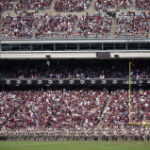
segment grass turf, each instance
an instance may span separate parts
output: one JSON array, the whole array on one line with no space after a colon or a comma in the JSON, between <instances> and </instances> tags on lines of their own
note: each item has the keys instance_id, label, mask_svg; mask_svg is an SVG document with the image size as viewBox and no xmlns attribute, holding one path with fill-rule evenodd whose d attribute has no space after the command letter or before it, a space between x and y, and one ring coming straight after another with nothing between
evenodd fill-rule
<instances>
[{"instance_id":1,"label":"grass turf","mask_svg":"<svg viewBox=\"0 0 150 150\"><path fill-rule=\"evenodd\" d=\"M76 142L59 142L41 141L30 141L24 142L26 141L19 142L21 141L16 142L6 141L8 142L4 141L6 142L0 142L0 150L150 150L150 142L113 142Z\"/></svg>"}]
</instances>

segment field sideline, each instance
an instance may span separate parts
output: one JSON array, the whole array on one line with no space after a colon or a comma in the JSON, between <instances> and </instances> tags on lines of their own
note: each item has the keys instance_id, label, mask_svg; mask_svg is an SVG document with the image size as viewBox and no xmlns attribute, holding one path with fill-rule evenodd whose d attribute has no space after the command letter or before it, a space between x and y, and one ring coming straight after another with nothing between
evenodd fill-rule
<instances>
[{"instance_id":1,"label":"field sideline","mask_svg":"<svg viewBox=\"0 0 150 150\"><path fill-rule=\"evenodd\" d=\"M19 141L15 142L9 141L3 141L5 142L0 142L0 150L150 150L150 142L140 142L142 141L136 142L124 142L120 141L116 142L88 142L81 142L83 141L77 142L66 142L68 141L63 142L59 141L61 142L42 141Z\"/></svg>"}]
</instances>

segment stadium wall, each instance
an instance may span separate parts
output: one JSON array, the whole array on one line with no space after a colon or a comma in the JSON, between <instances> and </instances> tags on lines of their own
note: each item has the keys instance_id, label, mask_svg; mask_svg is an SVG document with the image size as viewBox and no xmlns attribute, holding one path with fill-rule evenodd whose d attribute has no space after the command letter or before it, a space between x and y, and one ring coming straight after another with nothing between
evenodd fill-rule
<instances>
[{"instance_id":1,"label":"stadium wall","mask_svg":"<svg viewBox=\"0 0 150 150\"><path fill-rule=\"evenodd\" d=\"M26 134L22 134L18 133L7 135L0 136L0 141L79 141L77 140L84 141L150 141L150 136L148 135L143 136L141 135L108 135L95 135L94 133L89 135L81 133L75 133L63 134L57 133L56 135L48 132L44 133L40 132L41 133L36 133L36 132L31 134L30 132L26 132Z\"/></svg>"},{"instance_id":2,"label":"stadium wall","mask_svg":"<svg viewBox=\"0 0 150 150\"><path fill-rule=\"evenodd\" d=\"M143 58L150 58L150 52L148 51L129 51L105 52L71 52L40 52L34 51L36 52L0 52L0 59L97 59L95 58L102 59L127 59L132 58L130 59ZM100 53L101 55L96 55ZM109 57L108 55L105 55L109 53Z\"/></svg>"}]
</instances>

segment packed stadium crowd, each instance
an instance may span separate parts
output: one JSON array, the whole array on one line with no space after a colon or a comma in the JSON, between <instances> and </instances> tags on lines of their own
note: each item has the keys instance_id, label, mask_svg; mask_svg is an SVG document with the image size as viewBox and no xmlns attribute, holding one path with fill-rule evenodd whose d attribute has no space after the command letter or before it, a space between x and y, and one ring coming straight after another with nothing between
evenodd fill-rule
<instances>
[{"instance_id":1,"label":"packed stadium crowd","mask_svg":"<svg viewBox=\"0 0 150 150\"><path fill-rule=\"evenodd\" d=\"M47 1L39 0L20 0L15 3L15 2L11 0L7 1L0 2L1 10L13 10L13 15L9 12L5 11L5 13L2 12L1 19L1 36L4 38L49 38L64 37L62 38L87 37L104 38L112 36L115 37L148 37L149 35L149 26L150 12L144 10L150 10L149 2L146 0L136 0L135 10L129 11L127 8L133 7L133 0L98 0L94 4L94 8L88 12L92 0L72 0L54 1L54 9L51 13L51 7L52 0L45 0ZM116 8L116 11L111 14L106 8ZM81 14L76 13L70 14L73 12L78 12L86 10L86 12ZM41 10L50 10L45 13ZM124 9L127 11L120 11ZM29 11L31 9L34 11Z\"/></svg>"},{"instance_id":2,"label":"packed stadium crowd","mask_svg":"<svg viewBox=\"0 0 150 150\"><path fill-rule=\"evenodd\" d=\"M19 95L19 92L13 92L9 92L9 93L5 91L1 92L0 93L0 125L2 125L10 115L14 112L17 107L18 109L18 106L22 103L21 94L20 97L16 98L16 94L18 93Z\"/></svg>"},{"instance_id":3,"label":"packed stadium crowd","mask_svg":"<svg viewBox=\"0 0 150 150\"><path fill-rule=\"evenodd\" d=\"M128 118L129 113L129 109L128 105L129 101L128 91L122 90L118 90L111 93L111 95L110 102L108 106L104 112L102 117L103 117L104 122L103 125L104 130L117 129L126 129L126 127L129 127L129 116Z\"/></svg>"},{"instance_id":4,"label":"packed stadium crowd","mask_svg":"<svg viewBox=\"0 0 150 150\"><path fill-rule=\"evenodd\" d=\"M69 15L62 17L64 16L59 15L55 16L51 16L51 15L46 14L43 16L41 16L42 20L42 22L40 22L39 27L37 30L36 34L35 32L35 37L39 38L46 37L55 37L62 36L66 37L70 36L73 31L75 24L76 19L77 21L77 17L76 15L72 16L74 15Z\"/></svg>"},{"instance_id":5,"label":"packed stadium crowd","mask_svg":"<svg viewBox=\"0 0 150 150\"><path fill-rule=\"evenodd\" d=\"M31 38L34 32L34 29L32 28L37 28L38 24L38 17L36 17L34 13L29 13L25 12L27 13L21 13L17 15L19 16L13 17L10 15L9 14L2 18L2 28L1 32L2 30L2 35L9 38L9 37L14 38L23 38L21 37Z\"/></svg>"},{"instance_id":6,"label":"packed stadium crowd","mask_svg":"<svg viewBox=\"0 0 150 150\"><path fill-rule=\"evenodd\" d=\"M104 103L107 96L107 92L105 91L82 90L76 91L74 90L70 91L64 90L57 90L51 91L53 90L42 91L44 90L36 91L20 91L16 92L16 91L7 93L2 91L1 93L1 102L2 100L1 109L1 116L1 122L6 119L6 117L10 114L10 110L13 110L16 105L19 100L24 101L24 104L17 110L13 116L9 118L9 120L5 126L5 128L18 130L22 129L26 129L30 130L35 128L40 129L50 128L66 130L68 129L73 130L79 130L82 128L89 129L94 127L98 123L100 119L100 115L104 106ZM11 104L11 101L15 103Z\"/></svg>"},{"instance_id":7,"label":"packed stadium crowd","mask_svg":"<svg viewBox=\"0 0 150 150\"><path fill-rule=\"evenodd\" d=\"M69 62L71 61L58 61L48 62L51 64L48 66L46 61L39 61L19 62L15 61L15 62L12 61L10 62L0 64L0 69L1 67L0 74L0 79L9 78L7 79L13 78L26 79L24 78L38 79L42 78L57 79L63 78L72 79L91 79L98 78L96 79L117 78L128 78L129 74L128 63L127 61L119 63L117 61L115 62L107 61L101 62L86 62L86 63L75 61ZM150 69L148 65L149 61L146 61L146 62L139 63L141 62L135 64L135 66L132 66L131 75L132 79L146 79L150 78Z\"/></svg>"},{"instance_id":8,"label":"packed stadium crowd","mask_svg":"<svg viewBox=\"0 0 150 150\"><path fill-rule=\"evenodd\" d=\"M150 90L146 91L141 91L140 93L136 94L135 92L133 96L132 94L131 101L131 119L135 122L141 122L145 123L149 122L150 118L150 98L149 93L150 95Z\"/></svg>"},{"instance_id":9,"label":"packed stadium crowd","mask_svg":"<svg viewBox=\"0 0 150 150\"><path fill-rule=\"evenodd\" d=\"M87 36L92 36L94 35L96 37L108 37L110 33L112 21L112 18L110 16L102 14L99 12L92 14L91 13L87 13L86 16L82 16L80 19L78 24L79 28L78 32L80 36L89 37Z\"/></svg>"},{"instance_id":10,"label":"packed stadium crowd","mask_svg":"<svg viewBox=\"0 0 150 150\"><path fill-rule=\"evenodd\" d=\"M119 90L111 91L110 93L106 90L93 90L83 89L73 90L63 89L61 90L40 90L18 91L1 91L0 94L0 125L7 130L17 131L24 130L32 131L33 130L37 130L41 131L48 130L75 131L85 130L89 131L97 128L98 130L108 131L115 130L113 131L122 130L126 135L128 131L145 130L140 126L129 125L129 94L127 90ZM131 93L131 118L132 122L139 122L144 123L149 122L150 118L149 113L150 107L149 96L150 90L140 90L142 91L133 90ZM16 110L20 104L22 106L17 109ZM102 125L98 128L98 124Z\"/></svg>"},{"instance_id":11,"label":"packed stadium crowd","mask_svg":"<svg viewBox=\"0 0 150 150\"><path fill-rule=\"evenodd\" d=\"M141 36L148 37L149 33L149 26L150 12L147 16L147 14L143 12L141 14L137 15L136 16L135 12L129 12L125 15L124 13L119 13L116 19L117 19L116 27L116 31L115 33L116 37L124 36L124 37L128 36L126 37L139 37Z\"/></svg>"},{"instance_id":12,"label":"packed stadium crowd","mask_svg":"<svg viewBox=\"0 0 150 150\"><path fill-rule=\"evenodd\" d=\"M131 107L129 104L129 91L122 89L114 90L114 91L87 89L80 88L72 90L63 88L55 90L50 89L46 90L42 89L38 90L14 90L12 91L0 90L0 130L10 130L14 131L29 130L29 131L36 130L49 130L74 131L98 129L102 131L121 130L127 135L129 130L135 132L138 130L145 132L145 126L129 125L129 118L135 123L140 122L145 125L150 119L150 90L138 90L136 89L131 92ZM97 37L95 38L108 37L112 32L114 37L149 37L150 21L150 4L149 0L119 0L96 0L93 6L93 12L87 10L91 7L92 0L56 0L20 0L16 1L10 0L0 0L1 26L1 37L6 38L50 38L65 37L65 38L77 36L78 37ZM0 64L0 79L9 79L13 78L22 79L28 78L35 79L40 79L44 78L55 79L65 78L70 79L88 79L125 78L129 78L129 69L128 63L113 63L107 62L90 64L88 61L85 66L85 64L62 62L56 62L54 65L50 62L38 63L16 63ZM131 79L146 79L150 78L150 71L149 62L137 65L132 64ZM108 12L109 8L116 8L115 12L112 14ZM133 7L135 1L135 7L131 11L127 9ZM54 9L50 7L54 5ZM79 15L78 12L83 13ZM111 30L115 27L113 31Z\"/></svg>"},{"instance_id":13,"label":"packed stadium crowd","mask_svg":"<svg viewBox=\"0 0 150 150\"><path fill-rule=\"evenodd\" d=\"M109 105L108 106L103 113L103 124L102 126L103 130L108 130L108 131L112 129L116 130L118 129L123 130L126 135L128 130L135 132L133 131L139 130L143 130L142 126L138 125L133 125L129 124L129 114L131 118L130 122L132 122L134 124L138 123L145 124L149 122L150 118L149 111L150 107L149 94L150 91L148 90L134 90L131 92L131 96L130 111L129 109L129 91L125 90L121 89L123 90L118 90L111 92L110 101Z\"/></svg>"}]
</instances>

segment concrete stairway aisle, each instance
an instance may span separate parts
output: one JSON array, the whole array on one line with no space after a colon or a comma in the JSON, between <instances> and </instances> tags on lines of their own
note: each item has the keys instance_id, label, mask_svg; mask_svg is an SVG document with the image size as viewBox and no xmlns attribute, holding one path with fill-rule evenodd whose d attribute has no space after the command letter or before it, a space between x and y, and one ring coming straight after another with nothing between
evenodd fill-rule
<instances>
[{"instance_id":1,"label":"concrete stairway aisle","mask_svg":"<svg viewBox=\"0 0 150 150\"><path fill-rule=\"evenodd\" d=\"M115 37L116 25L116 19L114 17L112 20L112 24L111 28L110 35L109 37L114 38Z\"/></svg>"},{"instance_id":2,"label":"concrete stairway aisle","mask_svg":"<svg viewBox=\"0 0 150 150\"><path fill-rule=\"evenodd\" d=\"M91 13L95 12L95 2L98 0L92 0L91 4L90 5L89 9L86 10L86 12Z\"/></svg>"},{"instance_id":3,"label":"concrete stairway aisle","mask_svg":"<svg viewBox=\"0 0 150 150\"><path fill-rule=\"evenodd\" d=\"M15 7L18 2L18 0L15 0L13 6L13 10L7 10L2 12L2 16L4 16L8 14L10 14L12 16L16 16L16 14L14 10Z\"/></svg>"},{"instance_id":4,"label":"concrete stairway aisle","mask_svg":"<svg viewBox=\"0 0 150 150\"><path fill-rule=\"evenodd\" d=\"M54 7L55 5L56 0L53 0L50 6L50 9L48 9L47 13L52 14L54 14L54 16L56 12Z\"/></svg>"},{"instance_id":5,"label":"concrete stairway aisle","mask_svg":"<svg viewBox=\"0 0 150 150\"><path fill-rule=\"evenodd\" d=\"M32 38L35 39L36 38L35 34L36 36L37 31L39 28L41 20L40 19L37 27L38 28L34 28L33 31Z\"/></svg>"},{"instance_id":6,"label":"concrete stairway aisle","mask_svg":"<svg viewBox=\"0 0 150 150\"><path fill-rule=\"evenodd\" d=\"M150 38L150 19L149 22L149 33L148 38Z\"/></svg>"},{"instance_id":7,"label":"concrete stairway aisle","mask_svg":"<svg viewBox=\"0 0 150 150\"><path fill-rule=\"evenodd\" d=\"M111 101L111 95L110 97L106 99L106 103L103 110L101 114L101 116L101 118L103 114L105 112ZM103 121L102 118L101 119L100 117L100 121L96 128L97 129L101 129L103 125Z\"/></svg>"},{"instance_id":8,"label":"concrete stairway aisle","mask_svg":"<svg viewBox=\"0 0 150 150\"><path fill-rule=\"evenodd\" d=\"M136 12L136 1L134 0L132 2L132 6L127 9L127 11L131 11Z\"/></svg>"}]
</instances>

